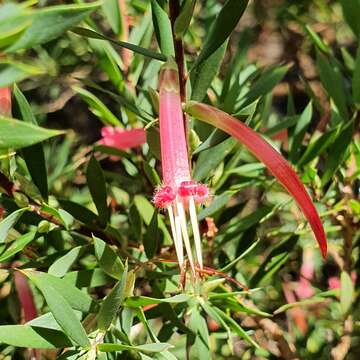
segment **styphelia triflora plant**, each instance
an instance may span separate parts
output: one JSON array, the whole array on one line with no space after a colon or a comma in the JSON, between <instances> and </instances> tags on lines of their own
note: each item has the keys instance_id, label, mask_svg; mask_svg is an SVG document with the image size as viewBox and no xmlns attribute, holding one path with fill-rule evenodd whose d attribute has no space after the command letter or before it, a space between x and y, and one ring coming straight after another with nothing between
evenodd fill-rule
<instances>
[{"instance_id":1,"label":"styphelia triflora plant","mask_svg":"<svg viewBox=\"0 0 360 360\"><path fill-rule=\"evenodd\" d=\"M203 265L200 235L196 212L196 204L202 204L208 199L209 191L206 185L197 183L191 179L187 141L179 87L179 77L176 65L171 59L161 69L159 82L160 102L160 111L159 118L163 183L156 191L153 200L158 209L166 209L168 214L175 248L180 268L183 269L184 263L184 246L193 274L196 274L196 267L203 269ZM324 258L327 252L327 243L323 227L315 207L310 197L301 181L287 161L268 143L257 133L237 119L211 106L191 101L185 105L185 111L193 117L208 123L226 132L234 137L262 162L266 165L269 170L294 198L308 220L318 242ZM187 225L187 213L190 219L191 229L195 251L197 265L194 261L193 252Z\"/></svg>"}]
</instances>

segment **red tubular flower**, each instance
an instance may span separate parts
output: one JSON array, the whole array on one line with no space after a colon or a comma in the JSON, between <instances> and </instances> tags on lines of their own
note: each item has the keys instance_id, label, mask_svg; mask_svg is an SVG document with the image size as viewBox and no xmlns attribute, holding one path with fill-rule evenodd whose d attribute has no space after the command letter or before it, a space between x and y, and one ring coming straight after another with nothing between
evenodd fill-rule
<instances>
[{"instance_id":1,"label":"red tubular flower","mask_svg":"<svg viewBox=\"0 0 360 360\"><path fill-rule=\"evenodd\" d=\"M159 101L160 109L159 118L160 130L161 153L163 184L156 190L153 201L157 208L167 208L176 251L180 267L182 268L184 263L183 244L184 244L193 273L195 274L195 268L189 236L187 228L186 210L188 210L191 224L195 247L196 256L199 267L203 268L201 245L201 241L196 212L196 203L203 203L208 196L208 188L202 184L198 184L191 179L189 161L183 115L180 96L178 71L175 63L169 61L163 67L160 73L160 81L159 85L160 95Z\"/></svg>"},{"instance_id":2,"label":"red tubular flower","mask_svg":"<svg viewBox=\"0 0 360 360\"><path fill-rule=\"evenodd\" d=\"M287 161L274 148L252 129L248 127L240 121L226 113L211 106L191 101L186 105L185 110L187 113L196 118L219 128L234 137L250 151L255 156L266 165L269 170L294 198L308 220L318 242L324 258L327 253L327 243L325 233L321 221L314 205L310 197L300 179Z\"/></svg>"},{"instance_id":3,"label":"red tubular flower","mask_svg":"<svg viewBox=\"0 0 360 360\"><path fill-rule=\"evenodd\" d=\"M11 112L11 91L9 87L5 87L7 88L0 88L0 115L10 116Z\"/></svg>"},{"instance_id":4,"label":"red tubular flower","mask_svg":"<svg viewBox=\"0 0 360 360\"><path fill-rule=\"evenodd\" d=\"M138 147L146 143L146 134L145 130L141 128L139 129L132 129L126 130L119 128L109 126L101 129L102 138L99 142L100 144L124 150L131 148Z\"/></svg>"}]
</instances>

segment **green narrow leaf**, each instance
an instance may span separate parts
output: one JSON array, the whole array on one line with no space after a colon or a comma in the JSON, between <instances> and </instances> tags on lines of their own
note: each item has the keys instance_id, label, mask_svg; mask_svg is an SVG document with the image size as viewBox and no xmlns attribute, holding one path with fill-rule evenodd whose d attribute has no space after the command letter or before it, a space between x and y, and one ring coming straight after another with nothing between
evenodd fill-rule
<instances>
[{"instance_id":1,"label":"green narrow leaf","mask_svg":"<svg viewBox=\"0 0 360 360\"><path fill-rule=\"evenodd\" d=\"M248 342L250 344L256 348L260 348L258 344L248 335L244 329L233 319L218 308L214 307L214 310L222 317L224 321L226 321L231 329L235 332L242 338Z\"/></svg>"},{"instance_id":2,"label":"green narrow leaf","mask_svg":"<svg viewBox=\"0 0 360 360\"><path fill-rule=\"evenodd\" d=\"M352 83L352 87L353 99L359 108L360 106L360 48L359 46L356 54L355 69L353 74Z\"/></svg>"},{"instance_id":3,"label":"green narrow leaf","mask_svg":"<svg viewBox=\"0 0 360 360\"><path fill-rule=\"evenodd\" d=\"M282 80L289 69L289 65L284 65L282 66L278 66L268 69L262 73L257 81L253 85L250 90L245 96L244 101L241 105L243 108L249 105L259 98L267 94Z\"/></svg>"},{"instance_id":4,"label":"green narrow leaf","mask_svg":"<svg viewBox=\"0 0 360 360\"><path fill-rule=\"evenodd\" d=\"M211 84L218 71L224 56L228 41L225 41L219 48L204 61L191 72L192 88L191 99L197 101L202 101L206 95L207 91Z\"/></svg>"},{"instance_id":5,"label":"green narrow leaf","mask_svg":"<svg viewBox=\"0 0 360 360\"><path fill-rule=\"evenodd\" d=\"M25 207L27 208L22 208L17 210L13 212L2 220L0 223L0 244L5 242L5 241L10 230L17 222L23 214L25 212L29 210L29 208Z\"/></svg>"},{"instance_id":6,"label":"green narrow leaf","mask_svg":"<svg viewBox=\"0 0 360 360\"><path fill-rule=\"evenodd\" d=\"M192 347L192 350L190 354L190 358L195 358L199 360L207 360L211 358L208 327L205 318L201 314L198 308L194 307L191 312L189 322L189 328L196 334L195 341ZM196 351L196 355L194 354Z\"/></svg>"},{"instance_id":7,"label":"green narrow leaf","mask_svg":"<svg viewBox=\"0 0 360 360\"><path fill-rule=\"evenodd\" d=\"M286 311L295 307L302 307L309 306L320 303L321 303L327 300L326 299L322 297L314 296L314 297L300 301L298 301L291 303L286 304L280 307L274 311L275 316L276 315Z\"/></svg>"},{"instance_id":8,"label":"green narrow leaf","mask_svg":"<svg viewBox=\"0 0 360 360\"><path fill-rule=\"evenodd\" d=\"M174 25L174 32L176 37L178 38L182 38L185 34L190 24L193 14L196 2L196 0L184 0L182 6L179 16L176 19Z\"/></svg>"},{"instance_id":9,"label":"green narrow leaf","mask_svg":"<svg viewBox=\"0 0 360 360\"><path fill-rule=\"evenodd\" d=\"M125 301L126 306L135 308L138 307L142 307L148 305L158 304L165 303L172 303L174 304L186 302L191 299L188 295L184 294L180 294L167 298L154 298L143 296L136 296L128 297Z\"/></svg>"},{"instance_id":10,"label":"green narrow leaf","mask_svg":"<svg viewBox=\"0 0 360 360\"><path fill-rule=\"evenodd\" d=\"M49 267L48 272L51 275L58 277L62 277L69 271L71 267L78 258L83 248L82 246L77 246L58 259Z\"/></svg>"},{"instance_id":11,"label":"green narrow leaf","mask_svg":"<svg viewBox=\"0 0 360 360\"><path fill-rule=\"evenodd\" d=\"M92 270L87 270L73 271L66 274L63 280L74 287L83 288L93 288L108 285L112 283L113 279L106 274L101 268L96 268Z\"/></svg>"},{"instance_id":12,"label":"green narrow leaf","mask_svg":"<svg viewBox=\"0 0 360 360\"><path fill-rule=\"evenodd\" d=\"M339 129L338 127L333 129L329 130L321 135L318 139L308 145L305 152L303 154L299 161L297 162L297 166L303 166L322 154L334 141L338 133Z\"/></svg>"},{"instance_id":13,"label":"green narrow leaf","mask_svg":"<svg viewBox=\"0 0 360 360\"><path fill-rule=\"evenodd\" d=\"M224 159L234 148L237 143L236 139L229 138L217 145L207 150L201 152L199 156L193 171L193 176L195 180L199 181L203 180L211 174Z\"/></svg>"},{"instance_id":14,"label":"green narrow leaf","mask_svg":"<svg viewBox=\"0 0 360 360\"><path fill-rule=\"evenodd\" d=\"M2 49L8 46L16 41L24 31L31 23L31 21L23 15L28 14L26 10L14 3L7 3L0 6L0 13L5 14L0 19L0 48Z\"/></svg>"},{"instance_id":15,"label":"green narrow leaf","mask_svg":"<svg viewBox=\"0 0 360 360\"><path fill-rule=\"evenodd\" d=\"M7 59L0 59L0 87L5 87L11 85L16 82L19 82L27 78L33 78L37 76L45 74L46 70L37 66L33 64L22 63L20 62Z\"/></svg>"},{"instance_id":16,"label":"green narrow leaf","mask_svg":"<svg viewBox=\"0 0 360 360\"><path fill-rule=\"evenodd\" d=\"M161 61L166 61L167 57L164 55L136 45L129 43L121 41L117 41L89 29L78 27L74 27L71 31L79 35L95 39L106 40L110 42L115 45L125 48L142 55L148 57Z\"/></svg>"},{"instance_id":17,"label":"green narrow leaf","mask_svg":"<svg viewBox=\"0 0 360 360\"><path fill-rule=\"evenodd\" d=\"M107 195L105 179L103 172L99 163L95 157L91 157L91 158L88 164L86 175L88 185L91 195L96 207L101 224L104 226L107 224L109 217L109 211L107 203Z\"/></svg>"},{"instance_id":18,"label":"green narrow leaf","mask_svg":"<svg viewBox=\"0 0 360 360\"><path fill-rule=\"evenodd\" d=\"M80 22L101 5L98 1L93 3L85 4L77 4L53 6L34 11L32 13L28 18L32 20L31 24L15 43L11 44L9 48L8 47L5 52L12 53L21 49L26 49L33 48L38 45L42 44L58 37L66 31Z\"/></svg>"},{"instance_id":19,"label":"green narrow leaf","mask_svg":"<svg viewBox=\"0 0 360 360\"><path fill-rule=\"evenodd\" d=\"M224 43L236 26L238 22L243 14L248 4L248 0L228 0L225 4L216 18L207 36L202 49L195 63L192 68L193 69L208 58L211 55Z\"/></svg>"},{"instance_id":20,"label":"green narrow leaf","mask_svg":"<svg viewBox=\"0 0 360 360\"><path fill-rule=\"evenodd\" d=\"M154 29L159 47L162 53L166 56L174 56L174 48L172 34L171 24L167 13L163 9L160 5L157 0L151 0L151 5L153 20Z\"/></svg>"},{"instance_id":21,"label":"green narrow leaf","mask_svg":"<svg viewBox=\"0 0 360 360\"><path fill-rule=\"evenodd\" d=\"M215 213L221 209L226 205L227 205L232 196L237 192L235 191L227 191L222 194L217 196L216 196L209 206L201 210L201 211L198 215L198 220L200 221L206 218L207 217L211 216Z\"/></svg>"},{"instance_id":22,"label":"green narrow leaf","mask_svg":"<svg viewBox=\"0 0 360 360\"><path fill-rule=\"evenodd\" d=\"M127 263L126 262L122 276L120 280L106 297L103 301L98 314L98 325L99 329L103 331L107 331L111 324L115 316L123 302L125 298L125 290L127 281L128 269Z\"/></svg>"},{"instance_id":23,"label":"green narrow leaf","mask_svg":"<svg viewBox=\"0 0 360 360\"><path fill-rule=\"evenodd\" d=\"M297 242L299 236L293 236L279 244L273 249L262 263L250 280L250 288L253 288L263 283L274 275L274 274L287 259L291 250L293 249Z\"/></svg>"},{"instance_id":24,"label":"green narrow leaf","mask_svg":"<svg viewBox=\"0 0 360 360\"><path fill-rule=\"evenodd\" d=\"M104 352L113 352L130 350L134 351L154 353L163 352L174 346L167 343L158 343L147 344L141 345L133 345L133 346L121 344L110 344L112 343L100 344L97 346L98 350Z\"/></svg>"},{"instance_id":25,"label":"green narrow leaf","mask_svg":"<svg viewBox=\"0 0 360 360\"><path fill-rule=\"evenodd\" d=\"M344 17L347 23L350 27L354 33L357 38L360 38L360 24L359 20L360 16L360 1L358 0L340 0L342 7Z\"/></svg>"},{"instance_id":26,"label":"green narrow leaf","mask_svg":"<svg viewBox=\"0 0 360 360\"><path fill-rule=\"evenodd\" d=\"M317 51L317 57L316 62L322 84L328 94L332 99L344 121L348 120L349 116L347 105L347 92L344 86L344 80L340 70L333 59L330 58L331 62L329 60L326 56Z\"/></svg>"},{"instance_id":27,"label":"green narrow leaf","mask_svg":"<svg viewBox=\"0 0 360 360\"><path fill-rule=\"evenodd\" d=\"M31 242L35 239L36 232L34 231L22 235L12 242L9 247L5 249L5 251L1 253L0 258L0 262L2 262L10 258L16 254L21 251Z\"/></svg>"},{"instance_id":28,"label":"green narrow leaf","mask_svg":"<svg viewBox=\"0 0 360 360\"><path fill-rule=\"evenodd\" d=\"M0 343L6 344L18 347L42 349L54 349L67 347L71 347L72 345L71 341L61 332L56 330L43 328L39 327L33 327L26 325L2 325L0 328Z\"/></svg>"},{"instance_id":29,"label":"green narrow leaf","mask_svg":"<svg viewBox=\"0 0 360 360\"><path fill-rule=\"evenodd\" d=\"M121 278L124 270L124 265L113 249L102 240L94 236L93 235L95 255L99 265L104 271L106 273L110 276L118 280Z\"/></svg>"},{"instance_id":30,"label":"green narrow leaf","mask_svg":"<svg viewBox=\"0 0 360 360\"><path fill-rule=\"evenodd\" d=\"M90 347L90 342L84 329L81 323L76 316L76 314L60 292L58 292L45 278L34 276L32 272L28 271L24 272L42 293L49 307L52 314L67 336L73 340L79 345L85 348Z\"/></svg>"},{"instance_id":31,"label":"green narrow leaf","mask_svg":"<svg viewBox=\"0 0 360 360\"><path fill-rule=\"evenodd\" d=\"M155 208L149 225L143 239L143 243L146 255L149 259L153 258L154 254L155 255L159 240L158 214L158 212Z\"/></svg>"},{"instance_id":32,"label":"green narrow leaf","mask_svg":"<svg viewBox=\"0 0 360 360\"><path fill-rule=\"evenodd\" d=\"M96 310L96 305L93 301L91 297L85 292L76 287L77 283L74 281L73 283L68 279L72 276L69 274L80 273L78 272L74 272L68 273L68 278L60 278L44 272L32 271L30 275L31 275L31 279L38 279L39 282L44 283L44 282L52 286L57 292L61 294L69 305L74 309L85 313L92 312ZM95 271L90 271L90 273L95 279L96 275Z\"/></svg>"},{"instance_id":33,"label":"green narrow leaf","mask_svg":"<svg viewBox=\"0 0 360 360\"><path fill-rule=\"evenodd\" d=\"M148 201L145 197L140 195L136 195L134 198L134 203L136 207L142 218L147 226L149 226L151 221L154 210L154 208L150 201ZM159 217L158 222L159 227L163 233L164 237L164 243L167 244L172 244L172 238L164 222L161 218L160 219Z\"/></svg>"},{"instance_id":34,"label":"green narrow leaf","mask_svg":"<svg viewBox=\"0 0 360 360\"><path fill-rule=\"evenodd\" d=\"M111 27L115 34L120 35L122 31L122 25L120 11L119 5L119 1L117 0L104 0L102 4L102 9L105 14L108 21Z\"/></svg>"},{"instance_id":35,"label":"green narrow leaf","mask_svg":"<svg viewBox=\"0 0 360 360\"><path fill-rule=\"evenodd\" d=\"M297 122L293 133L290 139L290 150L289 157L292 162L296 162L300 154L300 148L307 129L310 124L313 112L312 109L312 104L310 101L299 118Z\"/></svg>"},{"instance_id":36,"label":"green narrow leaf","mask_svg":"<svg viewBox=\"0 0 360 360\"><path fill-rule=\"evenodd\" d=\"M6 117L0 115L0 150L15 149L15 150L36 144L52 137L60 135L64 133L63 131L53 130L47 129L30 124L23 121L18 120Z\"/></svg>"},{"instance_id":37,"label":"green narrow leaf","mask_svg":"<svg viewBox=\"0 0 360 360\"><path fill-rule=\"evenodd\" d=\"M108 108L100 99L90 92L85 89L75 86L73 88L86 102L90 106L90 110L106 125L111 125L121 127L123 127L121 123L118 119Z\"/></svg>"},{"instance_id":38,"label":"green narrow leaf","mask_svg":"<svg viewBox=\"0 0 360 360\"><path fill-rule=\"evenodd\" d=\"M39 190L43 198L47 201L48 197L48 190L47 171L44 152L42 144L36 144L29 147L23 148L22 151L26 164L32 179ZM32 124L37 125L37 121L27 100L24 95L15 83L13 88L13 92L16 102L17 106L14 113L16 117L24 121Z\"/></svg>"},{"instance_id":39,"label":"green narrow leaf","mask_svg":"<svg viewBox=\"0 0 360 360\"><path fill-rule=\"evenodd\" d=\"M324 186L327 184L334 175L339 167L342 163L346 154L348 148L353 138L353 121L349 121L349 122L345 124L339 133L336 139L333 143L328 149L328 155L325 164L324 172L321 178L321 185Z\"/></svg>"},{"instance_id":40,"label":"green narrow leaf","mask_svg":"<svg viewBox=\"0 0 360 360\"><path fill-rule=\"evenodd\" d=\"M345 315L349 310L353 302L354 292L354 286L352 280L350 276L346 271L342 271L341 274L340 302L341 312Z\"/></svg>"},{"instance_id":41,"label":"green narrow leaf","mask_svg":"<svg viewBox=\"0 0 360 360\"><path fill-rule=\"evenodd\" d=\"M92 211L85 207L72 201L63 199L58 200L62 208L74 217L74 218L83 223L90 226L94 226L97 224L98 220L98 216L92 212Z\"/></svg>"}]
</instances>

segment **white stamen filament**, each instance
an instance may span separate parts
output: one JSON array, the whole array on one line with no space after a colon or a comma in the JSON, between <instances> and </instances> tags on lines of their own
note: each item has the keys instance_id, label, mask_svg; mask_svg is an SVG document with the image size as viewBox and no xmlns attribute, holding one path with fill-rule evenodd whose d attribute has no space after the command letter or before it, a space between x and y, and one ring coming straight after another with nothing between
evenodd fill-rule
<instances>
[{"instance_id":1,"label":"white stamen filament","mask_svg":"<svg viewBox=\"0 0 360 360\"><path fill-rule=\"evenodd\" d=\"M191 268L194 275L196 274L195 269L191 248L188 232L187 227L186 216L185 211L183 205L180 201L177 200L176 202L178 214L180 222L183 240L185 245L185 247L188 257Z\"/></svg>"},{"instance_id":2,"label":"white stamen filament","mask_svg":"<svg viewBox=\"0 0 360 360\"><path fill-rule=\"evenodd\" d=\"M173 240L174 241L175 249L179 264L179 266L182 270L184 261L183 247L181 235L180 226L178 217L177 215L174 219L174 213L171 205L167 207L169 217Z\"/></svg>"},{"instance_id":3,"label":"white stamen filament","mask_svg":"<svg viewBox=\"0 0 360 360\"><path fill-rule=\"evenodd\" d=\"M189 210L192 229L194 239L196 255L197 259L200 269L203 269L202 252L201 245L201 241L198 222L197 219L196 209L194 200L192 196L189 199Z\"/></svg>"}]
</instances>

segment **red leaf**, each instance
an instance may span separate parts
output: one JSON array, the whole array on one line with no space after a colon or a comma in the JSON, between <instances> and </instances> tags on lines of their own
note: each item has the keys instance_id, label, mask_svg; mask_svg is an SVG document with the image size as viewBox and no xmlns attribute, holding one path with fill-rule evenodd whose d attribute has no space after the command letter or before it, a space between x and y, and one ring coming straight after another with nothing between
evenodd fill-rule
<instances>
[{"instance_id":1,"label":"red leaf","mask_svg":"<svg viewBox=\"0 0 360 360\"><path fill-rule=\"evenodd\" d=\"M237 139L242 144L255 156L266 165L269 170L294 198L308 220L318 242L324 258L327 253L327 243L325 233L321 221L314 205L310 197L301 181L289 163L283 158L281 154L277 151L256 132L235 118L226 113L211 106L191 101L186 104L185 111L189 114L200 120L210 124L226 132Z\"/></svg>"}]
</instances>

